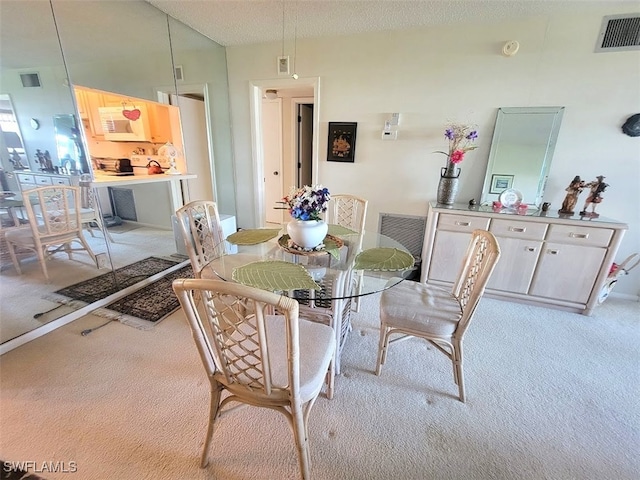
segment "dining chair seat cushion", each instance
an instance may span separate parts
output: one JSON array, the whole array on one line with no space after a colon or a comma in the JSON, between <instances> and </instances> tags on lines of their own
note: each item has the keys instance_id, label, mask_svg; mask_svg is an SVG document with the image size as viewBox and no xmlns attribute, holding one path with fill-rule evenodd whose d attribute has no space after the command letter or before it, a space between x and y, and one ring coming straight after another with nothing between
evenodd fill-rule
<instances>
[{"instance_id":1,"label":"dining chair seat cushion","mask_svg":"<svg viewBox=\"0 0 640 480\"><path fill-rule=\"evenodd\" d=\"M300 385L301 402L306 402L314 398L321 389L330 363L332 359L335 346L335 335L333 329L328 326L299 318ZM288 385L286 358L287 360L287 349L284 317L279 315L267 315L266 320L268 335L268 346L272 363L273 380L275 386L284 387Z\"/></svg>"},{"instance_id":2,"label":"dining chair seat cushion","mask_svg":"<svg viewBox=\"0 0 640 480\"><path fill-rule=\"evenodd\" d=\"M452 295L450 291L443 288L412 281L405 280L383 292L381 296L380 307L381 321L397 328L415 330L426 333L440 336L453 334L462 315L462 309L457 299Z\"/></svg>"},{"instance_id":3,"label":"dining chair seat cushion","mask_svg":"<svg viewBox=\"0 0 640 480\"><path fill-rule=\"evenodd\" d=\"M13 228L5 232L5 237L8 241L25 246L35 246L35 244L31 228L29 225L21 227Z\"/></svg>"}]
</instances>

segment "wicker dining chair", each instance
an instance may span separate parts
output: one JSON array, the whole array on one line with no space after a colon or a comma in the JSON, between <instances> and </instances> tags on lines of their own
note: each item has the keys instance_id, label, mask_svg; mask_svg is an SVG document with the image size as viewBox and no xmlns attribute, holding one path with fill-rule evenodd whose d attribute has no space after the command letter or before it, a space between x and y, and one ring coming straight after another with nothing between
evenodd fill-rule
<instances>
[{"instance_id":1,"label":"wicker dining chair","mask_svg":"<svg viewBox=\"0 0 640 480\"><path fill-rule=\"evenodd\" d=\"M178 279L173 282L173 288L184 311L210 383L211 392L209 421L201 459L201 467L207 466L215 422L229 402L235 402L273 409L285 415L293 432L298 452L301 475L304 480L310 478L310 459L308 433L309 414L323 386L335 349L335 338L331 327L298 318L298 303L292 299L275 293L236 283L206 279ZM222 398L223 391L229 394Z\"/></svg>"},{"instance_id":2,"label":"wicker dining chair","mask_svg":"<svg viewBox=\"0 0 640 480\"><path fill-rule=\"evenodd\" d=\"M376 370L376 374L380 375L382 365L385 363L389 344L411 336L423 338L432 344L452 361L454 381L458 385L460 401L465 402L465 392L463 374L463 341L464 335L472 319L478 303L484 292L485 286L500 256L500 248L492 233L482 230L474 230L457 278L451 291L444 288L412 281L404 281L382 293L380 303L380 335ZM397 333L403 335L390 340L391 336Z\"/></svg>"},{"instance_id":3,"label":"wicker dining chair","mask_svg":"<svg viewBox=\"0 0 640 480\"><path fill-rule=\"evenodd\" d=\"M27 249L36 253L45 278L49 280L46 262L47 257L62 250L72 259L72 252L80 249L71 247L72 242L78 242L82 246L81 251L85 249L96 266L96 257L84 237L82 230L81 207L80 198L81 192L79 187L71 186L47 186L32 189L24 193L23 198L30 226L15 228L5 233L5 239L16 271L21 274L20 262L16 253L17 249Z\"/></svg>"},{"instance_id":4,"label":"wicker dining chair","mask_svg":"<svg viewBox=\"0 0 640 480\"><path fill-rule=\"evenodd\" d=\"M176 214L182 235L195 277L201 279L203 270L208 266L211 261L225 255L225 240L216 203L211 201L200 200L190 202L177 210Z\"/></svg>"},{"instance_id":5,"label":"wicker dining chair","mask_svg":"<svg viewBox=\"0 0 640 480\"><path fill-rule=\"evenodd\" d=\"M361 233L365 230L365 225L368 202L369 201L360 197L348 194L336 194L331 196L326 215L326 223L339 225L350 229L357 233ZM353 277L350 283L352 288L359 293L361 291L362 271ZM352 307L355 312L359 312L360 308L360 300L357 295L353 300ZM358 249L362 245L353 245Z\"/></svg>"}]
</instances>

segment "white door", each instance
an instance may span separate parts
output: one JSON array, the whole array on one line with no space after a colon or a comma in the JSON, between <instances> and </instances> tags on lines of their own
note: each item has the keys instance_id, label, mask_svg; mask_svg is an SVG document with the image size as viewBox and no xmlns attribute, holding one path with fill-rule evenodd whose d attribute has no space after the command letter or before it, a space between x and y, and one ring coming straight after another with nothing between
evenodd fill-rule
<instances>
[{"instance_id":1,"label":"white door","mask_svg":"<svg viewBox=\"0 0 640 480\"><path fill-rule=\"evenodd\" d=\"M187 180L189 200L215 200L213 189L213 179L211 167L206 126L205 100L198 100L180 95L177 104L174 95L171 95L172 104L179 106L182 126L185 159L189 173L197 174L197 179Z\"/></svg>"},{"instance_id":2,"label":"white door","mask_svg":"<svg viewBox=\"0 0 640 480\"><path fill-rule=\"evenodd\" d=\"M284 197L282 174L283 153L282 146L282 101L280 97L274 100L262 99L262 124L264 162L265 222L282 224L285 210L273 208L283 206L278 203Z\"/></svg>"}]
</instances>

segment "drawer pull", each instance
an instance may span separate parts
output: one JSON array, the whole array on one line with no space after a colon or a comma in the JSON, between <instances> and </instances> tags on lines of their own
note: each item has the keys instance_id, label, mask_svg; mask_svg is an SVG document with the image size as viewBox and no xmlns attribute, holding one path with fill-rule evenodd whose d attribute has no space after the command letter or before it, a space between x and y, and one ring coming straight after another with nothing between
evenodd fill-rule
<instances>
[{"instance_id":1,"label":"drawer pull","mask_svg":"<svg viewBox=\"0 0 640 480\"><path fill-rule=\"evenodd\" d=\"M556 255L559 254L559 250L554 250L551 249L547 250L548 253L552 255Z\"/></svg>"},{"instance_id":2,"label":"drawer pull","mask_svg":"<svg viewBox=\"0 0 640 480\"><path fill-rule=\"evenodd\" d=\"M569 234L570 237L580 239L587 239L589 236L588 232L587 234L573 233L573 232Z\"/></svg>"},{"instance_id":3,"label":"drawer pull","mask_svg":"<svg viewBox=\"0 0 640 480\"><path fill-rule=\"evenodd\" d=\"M535 252L536 250L536 248L534 247L526 247L526 251L531 252Z\"/></svg>"},{"instance_id":4,"label":"drawer pull","mask_svg":"<svg viewBox=\"0 0 640 480\"><path fill-rule=\"evenodd\" d=\"M526 232L526 227L509 227L509 231L513 232L522 233Z\"/></svg>"},{"instance_id":5,"label":"drawer pull","mask_svg":"<svg viewBox=\"0 0 640 480\"><path fill-rule=\"evenodd\" d=\"M456 220L455 225L460 226L470 226L470 222L457 221Z\"/></svg>"}]
</instances>

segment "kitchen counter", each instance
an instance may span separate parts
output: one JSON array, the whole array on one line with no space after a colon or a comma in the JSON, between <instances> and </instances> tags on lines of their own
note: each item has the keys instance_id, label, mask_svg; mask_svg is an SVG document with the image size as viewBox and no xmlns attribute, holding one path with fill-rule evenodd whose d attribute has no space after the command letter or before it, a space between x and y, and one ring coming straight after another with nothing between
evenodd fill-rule
<instances>
[{"instance_id":1,"label":"kitchen counter","mask_svg":"<svg viewBox=\"0 0 640 480\"><path fill-rule=\"evenodd\" d=\"M171 201L173 212L183 206L181 187L180 180L197 179L197 175L188 173L177 175L160 174L152 175L112 175L96 172L92 185L97 188L108 187L116 187L128 185L157 183L162 182L170 182L171 190Z\"/></svg>"}]
</instances>

